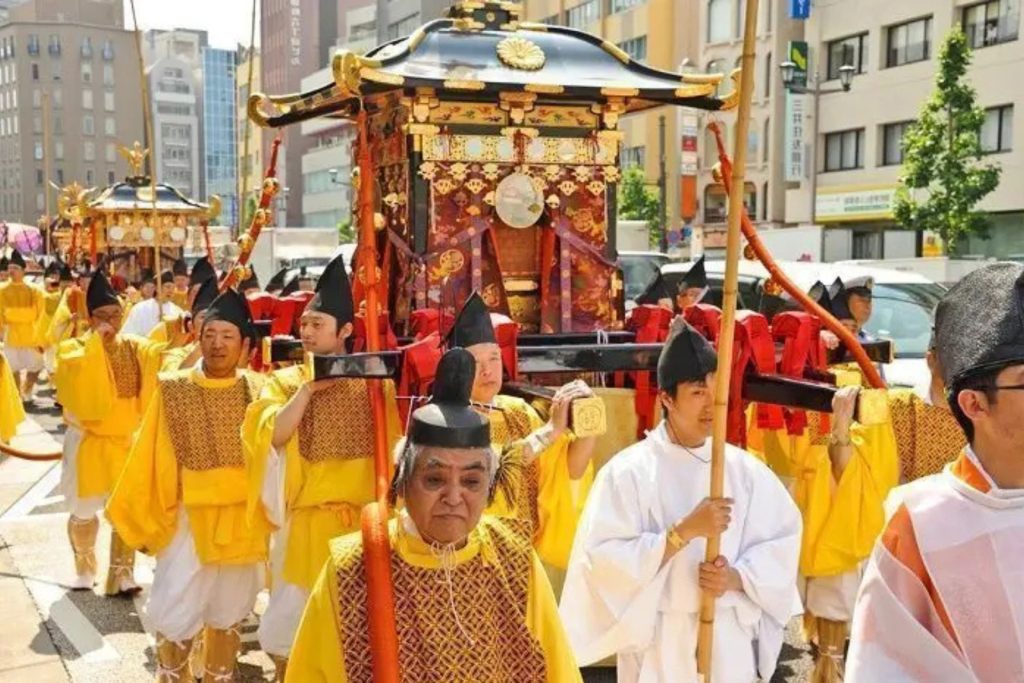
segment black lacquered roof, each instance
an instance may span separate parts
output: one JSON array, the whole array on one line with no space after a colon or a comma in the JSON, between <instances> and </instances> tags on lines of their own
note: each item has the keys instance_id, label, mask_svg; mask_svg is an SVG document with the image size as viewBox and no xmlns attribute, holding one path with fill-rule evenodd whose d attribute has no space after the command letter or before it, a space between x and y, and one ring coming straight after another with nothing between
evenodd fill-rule
<instances>
[{"instance_id":1,"label":"black lacquered roof","mask_svg":"<svg viewBox=\"0 0 1024 683\"><path fill-rule=\"evenodd\" d=\"M151 187L149 177L132 177L103 189L98 196L88 202L89 209L101 212L132 211L144 211L153 209ZM210 206L187 197L174 187L159 182L156 186L156 211L207 212Z\"/></svg>"}]
</instances>

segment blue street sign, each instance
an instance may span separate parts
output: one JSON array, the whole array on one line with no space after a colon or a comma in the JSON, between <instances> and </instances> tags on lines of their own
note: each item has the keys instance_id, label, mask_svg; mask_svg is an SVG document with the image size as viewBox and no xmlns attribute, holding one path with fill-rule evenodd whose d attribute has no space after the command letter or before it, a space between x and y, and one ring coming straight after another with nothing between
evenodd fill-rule
<instances>
[{"instance_id":1,"label":"blue street sign","mask_svg":"<svg viewBox=\"0 0 1024 683\"><path fill-rule=\"evenodd\" d=\"M798 19L805 20L809 18L811 0L790 0L789 7L789 17L792 19Z\"/></svg>"}]
</instances>

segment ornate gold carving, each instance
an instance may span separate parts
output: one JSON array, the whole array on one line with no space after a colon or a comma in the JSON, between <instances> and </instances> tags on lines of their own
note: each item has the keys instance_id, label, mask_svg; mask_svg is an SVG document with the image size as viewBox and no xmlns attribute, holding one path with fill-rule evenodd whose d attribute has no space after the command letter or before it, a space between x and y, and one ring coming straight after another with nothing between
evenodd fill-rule
<instances>
[{"instance_id":1,"label":"ornate gold carving","mask_svg":"<svg viewBox=\"0 0 1024 683\"><path fill-rule=\"evenodd\" d=\"M403 76L396 74L387 73L374 68L366 67L362 67L359 71L360 77L365 80L381 84L399 86L404 85L405 80Z\"/></svg>"},{"instance_id":2,"label":"ornate gold carving","mask_svg":"<svg viewBox=\"0 0 1024 683\"><path fill-rule=\"evenodd\" d=\"M118 151L128 162L132 176L141 176L146 157L149 155L150 150L142 148L141 143L136 140L131 149L125 146L119 146Z\"/></svg>"},{"instance_id":3,"label":"ornate gold carving","mask_svg":"<svg viewBox=\"0 0 1024 683\"><path fill-rule=\"evenodd\" d=\"M220 215L222 207L222 200L218 195L214 194L209 197L208 203L207 218L212 222Z\"/></svg>"},{"instance_id":4,"label":"ornate gold carving","mask_svg":"<svg viewBox=\"0 0 1024 683\"><path fill-rule=\"evenodd\" d=\"M503 111L509 112L512 123L519 125L523 123L526 112L531 111L534 107L536 99L536 94L525 92L504 92L499 95L500 107Z\"/></svg>"},{"instance_id":5,"label":"ornate gold carving","mask_svg":"<svg viewBox=\"0 0 1024 683\"><path fill-rule=\"evenodd\" d=\"M730 74L730 78L733 82L733 91L722 98L722 104L719 111L727 111L736 108L739 103L740 83L742 76L742 69L735 69Z\"/></svg>"},{"instance_id":6,"label":"ornate gold carving","mask_svg":"<svg viewBox=\"0 0 1024 683\"><path fill-rule=\"evenodd\" d=\"M361 81L360 73L362 65L359 58L356 54L346 50L341 50L334 55L331 64L333 77L337 88L342 94L349 95L358 94Z\"/></svg>"},{"instance_id":7,"label":"ornate gold carving","mask_svg":"<svg viewBox=\"0 0 1024 683\"><path fill-rule=\"evenodd\" d=\"M716 86L723 80L724 74L719 73L709 74L699 74L694 73L690 74L682 74L682 82L689 84L710 84Z\"/></svg>"},{"instance_id":8,"label":"ornate gold carving","mask_svg":"<svg viewBox=\"0 0 1024 683\"><path fill-rule=\"evenodd\" d=\"M716 89L715 85L709 83L705 84L692 84L681 86L674 91L675 96L681 98L692 98L713 95Z\"/></svg>"},{"instance_id":9,"label":"ornate gold carving","mask_svg":"<svg viewBox=\"0 0 1024 683\"><path fill-rule=\"evenodd\" d=\"M541 69L546 61L546 56L541 48L530 40L519 36L513 35L499 42L496 47L497 54L502 63L514 69L533 71Z\"/></svg>"},{"instance_id":10,"label":"ornate gold carving","mask_svg":"<svg viewBox=\"0 0 1024 683\"><path fill-rule=\"evenodd\" d=\"M601 88L601 94L605 96L616 97L633 97L639 95L639 89L625 86L613 87L607 87Z\"/></svg>"},{"instance_id":11,"label":"ornate gold carving","mask_svg":"<svg viewBox=\"0 0 1024 683\"><path fill-rule=\"evenodd\" d=\"M556 84L549 84L529 83L524 86L524 90L528 92L543 94L560 94L564 93L564 86Z\"/></svg>"},{"instance_id":12,"label":"ornate gold carving","mask_svg":"<svg viewBox=\"0 0 1024 683\"><path fill-rule=\"evenodd\" d=\"M443 84L446 89L456 90L479 91L485 89L486 85L483 81L475 80L445 80Z\"/></svg>"},{"instance_id":13,"label":"ornate gold carving","mask_svg":"<svg viewBox=\"0 0 1024 683\"><path fill-rule=\"evenodd\" d=\"M261 109L262 103L269 98L263 93L252 93L248 99L247 108L247 112L249 119L259 127L264 128L269 127L269 116L264 113Z\"/></svg>"},{"instance_id":14,"label":"ornate gold carving","mask_svg":"<svg viewBox=\"0 0 1024 683\"><path fill-rule=\"evenodd\" d=\"M522 30L540 32L548 32L548 25L540 23L532 22L522 22L522 21L518 23L518 28Z\"/></svg>"},{"instance_id":15,"label":"ornate gold carving","mask_svg":"<svg viewBox=\"0 0 1024 683\"><path fill-rule=\"evenodd\" d=\"M406 126L406 132L411 135L432 136L438 135L441 129L437 126L432 124L414 123L408 123Z\"/></svg>"}]
</instances>

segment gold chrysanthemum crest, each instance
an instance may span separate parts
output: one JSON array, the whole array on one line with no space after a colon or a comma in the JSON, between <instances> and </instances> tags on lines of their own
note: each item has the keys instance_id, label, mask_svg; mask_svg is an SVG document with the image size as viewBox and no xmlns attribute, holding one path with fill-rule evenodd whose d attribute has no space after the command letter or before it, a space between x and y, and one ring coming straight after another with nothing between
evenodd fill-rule
<instances>
[{"instance_id":1,"label":"gold chrysanthemum crest","mask_svg":"<svg viewBox=\"0 0 1024 683\"><path fill-rule=\"evenodd\" d=\"M516 69L532 71L541 69L545 64L546 56L539 46L527 39L517 36L511 36L498 43L496 48L499 59L507 66Z\"/></svg>"}]
</instances>

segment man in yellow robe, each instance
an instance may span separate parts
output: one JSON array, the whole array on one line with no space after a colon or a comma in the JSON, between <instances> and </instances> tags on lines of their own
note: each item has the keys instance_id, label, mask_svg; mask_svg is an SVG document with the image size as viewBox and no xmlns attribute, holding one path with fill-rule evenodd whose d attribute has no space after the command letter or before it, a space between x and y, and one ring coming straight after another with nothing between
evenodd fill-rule
<instances>
[{"instance_id":1,"label":"man in yellow robe","mask_svg":"<svg viewBox=\"0 0 1024 683\"><path fill-rule=\"evenodd\" d=\"M119 332L123 311L121 303L101 270L91 278L86 298L92 329L84 335L61 342L58 348L55 382L58 400L63 407L68 428L65 434L62 488L70 509L68 532L75 558L76 578L72 588L86 590L92 588L97 570L94 548L99 526L97 514L112 491L127 458L134 434L155 384L162 345ZM107 595L134 594L140 590L133 580L134 552L115 532L111 540L110 561L105 589Z\"/></svg>"},{"instance_id":2,"label":"man in yellow robe","mask_svg":"<svg viewBox=\"0 0 1024 683\"><path fill-rule=\"evenodd\" d=\"M571 400L594 395L585 383L578 380L559 388L552 400L551 418L545 423L534 408L521 398L499 394L502 383L502 357L488 309L479 294L473 292L457 316L448 338L450 346L466 347L477 362L472 397L474 404L489 417L495 447L499 450L513 442L523 442L522 451L529 461L522 486L514 491L515 501L500 493L487 512L491 515L521 517L530 523L535 549L546 564L559 570L566 568L580 512L593 479L592 455L597 437L575 439L569 430L568 417Z\"/></svg>"},{"instance_id":3,"label":"man in yellow robe","mask_svg":"<svg viewBox=\"0 0 1024 683\"><path fill-rule=\"evenodd\" d=\"M484 507L508 474L492 446L489 421L469 407L475 360L463 349L452 349L441 359L431 402L413 412L408 435L397 447L398 462L392 487L392 502L401 501L402 510L389 524L398 647L398 669L404 682L449 680L506 683L528 681L571 683L582 680L558 616L554 597L538 558L521 531L513 530L524 521L483 516ZM289 682L371 683L373 675L367 608L367 586L362 535L352 534L331 542L331 554L315 585L296 638L287 673Z\"/></svg>"},{"instance_id":4,"label":"man in yellow robe","mask_svg":"<svg viewBox=\"0 0 1024 683\"><path fill-rule=\"evenodd\" d=\"M119 482L107 506L107 516L126 543L156 557L156 570L146 612L157 636L157 681L188 681L197 672L206 681L233 681L239 641L239 623L249 614L264 583L262 568L267 556L268 527L259 518L251 522L246 513L246 468L239 436L246 409L259 393L261 376L238 369L241 359L247 356L255 332L244 299L231 289L218 297L206 312L200 334L203 361L193 368L162 375ZM205 667L203 672L189 671L191 643L204 627Z\"/></svg>"},{"instance_id":5,"label":"man in yellow robe","mask_svg":"<svg viewBox=\"0 0 1024 683\"><path fill-rule=\"evenodd\" d=\"M43 314L36 322L36 338L44 348L44 367L51 380L55 369L56 347L48 338L48 330L62 298L63 291L70 282L70 272L65 265L56 260L49 264L44 272L44 280L45 290L43 296L44 309ZM68 278L66 282L63 277L65 271L67 271Z\"/></svg>"},{"instance_id":6,"label":"man in yellow robe","mask_svg":"<svg viewBox=\"0 0 1024 683\"><path fill-rule=\"evenodd\" d=\"M366 379L312 380L305 364L278 369L269 376L258 400L250 406L243 431L250 475L249 503L252 514L265 515L276 529L271 566L273 576L271 597L259 627L260 645L276 663L278 680L283 680L291 646L305 605L318 573L328 558L330 540L359 529L361 507L374 500L374 426ZM343 257L338 256L325 269L316 286L316 293L300 318L300 335L306 353L339 355L346 353L346 341L353 329L353 302ZM400 431L392 382L385 382L388 445L394 446Z\"/></svg>"},{"instance_id":7,"label":"man in yellow robe","mask_svg":"<svg viewBox=\"0 0 1024 683\"><path fill-rule=\"evenodd\" d=\"M24 408L23 408L15 379L4 354L0 350L0 441L8 442L15 434L18 426L25 418Z\"/></svg>"},{"instance_id":8,"label":"man in yellow robe","mask_svg":"<svg viewBox=\"0 0 1024 683\"><path fill-rule=\"evenodd\" d=\"M33 389L40 373L44 368L41 340L37 338L37 325L45 310L43 291L24 281L26 263L19 251L13 250L8 268L10 280L0 291L0 324L4 331L4 348L10 367L19 383L22 399L30 402L33 397ZM25 378L20 378L24 371Z\"/></svg>"},{"instance_id":9,"label":"man in yellow robe","mask_svg":"<svg viewBox=\"0 0 1024 683\"><path fill-rule=\"evenodd\" d=\"M177 259L172 266L172 270L174 286L169 299L182 310L188 310L189 306L189 272L187 264L183 259Z\"/></svg>"},{"instance_id":10,"label":"man in yellow robe","mask_svg":"<svg viewBox=\"0 0 1024 683\"><path fill-rule=\"evenodd\" d=\"M161 361L161 371L166 372L190 368L201 359L201 347L196 337L197 330L201 329L205 312L219 294L216 278L210 277L201 285L192 298L191 315L187 317L181 316L168 318L160 322L149 334L150 339L168 342Z\"/></svg>"}]
</instances>

